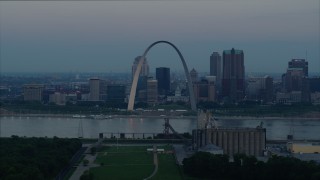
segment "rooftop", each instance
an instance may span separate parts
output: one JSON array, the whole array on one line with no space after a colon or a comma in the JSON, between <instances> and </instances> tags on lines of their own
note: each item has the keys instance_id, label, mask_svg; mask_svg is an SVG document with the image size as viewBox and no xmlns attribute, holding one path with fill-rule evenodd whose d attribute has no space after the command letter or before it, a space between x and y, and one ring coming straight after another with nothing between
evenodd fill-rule
<instances>
[{"instance_id":1,"label":"rooftop","mask_svg":"<svg viewBox=\"0 0 320 180\"><path fill-rule=\"evenodd\" d=\"M224 50L223 53L226 54L231 54L233 50L234 52L234 54L243 54L243 50L238 50L233 48L230 50Z\"/></svg>"}]
</instances>

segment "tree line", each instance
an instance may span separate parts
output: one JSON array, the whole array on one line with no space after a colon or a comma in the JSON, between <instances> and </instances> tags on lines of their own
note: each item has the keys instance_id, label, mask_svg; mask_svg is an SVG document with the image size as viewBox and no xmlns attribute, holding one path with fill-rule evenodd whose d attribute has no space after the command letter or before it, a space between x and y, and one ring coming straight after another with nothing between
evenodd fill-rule
<instances>
[{"instance_id":1,"label":"tree line","mask_svg":"<svg viewBox=\"0 0 320 180\"><path fill-rule=\"evenodd\" d=\"M183 169L186 175L197 178L202 179L206 179L229 180L233 179L242 180L257 180L255 179L264 180L283 180L287 179L294 180L320 180L320 165L313 161L302 161L296 158L292 157L273 156L269 158L267 162L258 161L256 157L252 156L248 156L241 154L234 155L234 161L230 163L228 155L214 155L208 152L198 152L191 157L183 159Z\"/></svg>"},{"instance_id":2,"label":"tree line","mask_svg":"<svg viewBox=\"0 0 320 180\"><path fill-rule=\"evenodd\" d=\"M65 167L69 162L73 155L81 146L81 141L77 139L64 139L55 137L53 138L24 138L16 136L12 136L11 138L0 138L0 155L1 159L0 164L0 179L7 180L18 180L22 179L31 180L54 179L61 169Z\"/></svg>"}]
</instances>

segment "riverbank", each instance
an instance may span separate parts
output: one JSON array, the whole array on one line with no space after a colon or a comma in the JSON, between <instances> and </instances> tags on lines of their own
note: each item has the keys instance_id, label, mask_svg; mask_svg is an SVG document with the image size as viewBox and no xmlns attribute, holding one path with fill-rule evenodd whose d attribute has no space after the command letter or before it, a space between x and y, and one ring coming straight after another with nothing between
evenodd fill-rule
<instances>
[{"instance_id":1,"label":"riverbank","mask_svg":"<svg viewBox=\"0 0 320 180\"><path fill-rule=\"evenodd\" d=\"M1 114L0 117L38 117L45 118L43 117L59 118L63 118L84 119L101 119L101 120L105 119L126 118L148 118L146 119L154 118L159 119L169 117L167 118L176 119L197 119L197 116L188 116L178 115L180 116L172 115L167 116L165 115L116 115L118 114L112 115L99 116L93 115L83 115L75 114L77 115L69 114ZM320 122L320 116L318 117L272 117L264 117L244 116L214 116L219 120L230 120L228 119L237 120L288 120L319 120Z\"/></svg>"}]
</instances>

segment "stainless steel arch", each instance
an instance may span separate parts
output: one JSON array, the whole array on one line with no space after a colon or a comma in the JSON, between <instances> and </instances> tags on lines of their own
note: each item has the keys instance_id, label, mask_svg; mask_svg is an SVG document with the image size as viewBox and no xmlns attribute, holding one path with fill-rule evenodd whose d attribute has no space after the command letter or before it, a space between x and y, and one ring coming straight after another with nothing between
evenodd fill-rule
<instances>
[{"instance_id":1,"label":"stainless steel arch","mask_svg":"<svg viewBox=\"0 0 320 180\"><path fill-rule=\"evenodd\" d=\"M185 74L187 78L189 93L190 97L191 109L195 111L196 110L196 106L194 93L191 79L189 71L184 59L184 58L179 50L175 45L170 42L166 41L157 41L153 43L145 50L145 51L143 55L142 55L140 59L135 73L134 76L131 89L130 94L128 105L128 111L132 111L133 110L136 93L137 83L138 83L138 79L141 69L143 63L145 59L145 57L150 49L157 44L162 43L168 44L174 48L178 54L180 58L184 68Z\"/></svg>"}]
</instances>

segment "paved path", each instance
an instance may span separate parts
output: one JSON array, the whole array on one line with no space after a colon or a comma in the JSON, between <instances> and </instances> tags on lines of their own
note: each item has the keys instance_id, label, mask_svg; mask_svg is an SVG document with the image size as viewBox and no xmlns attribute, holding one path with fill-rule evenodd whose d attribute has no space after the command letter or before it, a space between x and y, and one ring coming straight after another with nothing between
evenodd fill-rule
<instances>
[{"instance_id":1,"label":"paved path","mask_svg":"<svg viewBox=\"0 0 320 180\"><path fill-rule=\"evenodd\" d=\"M157 173L158 169L158 165L157 150L157 146L155 145L153 145L153 151L154 159L153 157L154 161L155 168L152 174L148 177L143 180L147 180L151 178Z\"/></svg>"},{"instance_id":2,"label":"paved path","mask_svg":"<svg viewBox=\"0 0 320 180\"><path fill-rule=\"evenodd\" d=\"M94 164L94 160L96 159L97 153L95 155L87 154L85 155L84 159L90 160L89 161L89 162L87 166L84 166L81 162L79 165L76 169L72 175L69 180L79 180L82 174L87 170L88 170L93 167L97 167L100 165Z\"/></svg>"},{"instance_id":3,"label":"paved path","mask_svg":"<svg viewBox=\"0 0 320 180\"><path fill-rule=\"evenodd\" d=\"M69 179L70 180L79 180L82 174L87 170L88 170L93 167L98 167L99 165L94 163L94 162L96 158L98 153L95 153L95 155L91 155L90 152L90 151L92 147L96 147L100 144L102 143L103 139L99 139L96 143L92 144L89 144L87 150L86 150L84 159L87 159L89 162L87 166L84 166L83 163L80 163L78 167L76 169L72 175Z\"/></svg>"}]
</instances>

